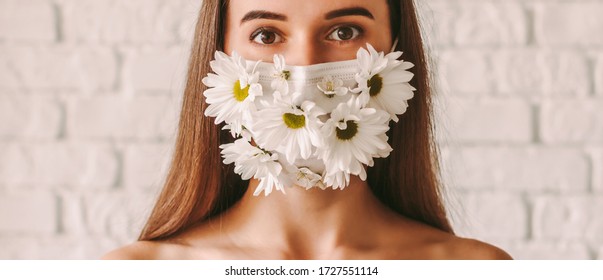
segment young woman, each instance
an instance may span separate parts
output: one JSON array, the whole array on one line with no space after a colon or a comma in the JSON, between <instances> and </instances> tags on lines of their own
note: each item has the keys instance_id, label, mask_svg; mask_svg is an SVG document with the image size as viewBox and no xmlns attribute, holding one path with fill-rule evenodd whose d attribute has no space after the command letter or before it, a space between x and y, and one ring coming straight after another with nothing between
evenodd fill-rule
<instances>
[{"instance_id":1,"label":"young woman","mask_svg":"<svg viewBox=\"0 0 603 280\"><path fill-rule=\"evenodd\" d=\"M433 126L431 120L431 91L427 64L413 0L303 0L204 0L195 34L175 153L166 183L151 215L137 242L107 254L106 259L510 259L509 255L495 247L478 241L455 236L447 218L439 191L437 150L433 141ZM389 121L388 142L392 149L388 157L376 158L368 168L366 181L352 175L344 190L293 187L286 189L286 194L276 191L266 196L254 196L254 192L260 183L257 179L245 180L233 172L234 166L222 164L220 145L234 142L233 136L202 113L208 108L203 80L212 70L210 63L217 49L231 56L235 51L247 60L273 62L273 54L282 54L288 65L304 66L355 59L360 48L367 48L367 43L380 52L388 53L392 47L404 53L400 59L412 62L414 76L410 83L416 90L413 98L408 101L408 109L395 121Z\"/></svg>"}]
</instances>

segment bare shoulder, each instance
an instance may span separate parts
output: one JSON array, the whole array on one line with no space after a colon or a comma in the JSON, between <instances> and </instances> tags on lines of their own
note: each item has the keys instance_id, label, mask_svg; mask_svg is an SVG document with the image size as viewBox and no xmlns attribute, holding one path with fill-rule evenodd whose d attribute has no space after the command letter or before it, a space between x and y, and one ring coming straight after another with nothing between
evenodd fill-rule
<instances>
[{"instance_id":1,"label":"bare shoulder","mask_svg":"<svg viewBox=\"0 0 603 280\"><path fill-rule=\"evenodd\" d=\"M480 260L511 260L512 258L507 252L495 246L478 240L458 237L454 236L444 243L446 259Z\"/></svg>"},{"instance_id":2,"label":"bare shoulder","mask_svg":"<svg viewBox=\"0 0 603 280\"><path fill-rule=\"evenodd\" d=\"M106 260L146 260L169 259L178 259L183 258L182 249L176 244L154 241L138 241L114 250L104 255L101 259Z\"/></svg>"},{"instance_id":3,"label":"bare shoulder","mask_svg":"<svg viewBox=\"0 0 603 280\"><path fill-rule=\"evenodd\" d=\"M397 258L406 259L427 259L450 260L507 260L512 259L510 255L503 250L490 244L473 239L463 238L451 233L420 222L409 219L405 219L399 226L397 232L399 233L403 232L403 235L397 234L399 245Z\"/></svg>"}]
</instances>

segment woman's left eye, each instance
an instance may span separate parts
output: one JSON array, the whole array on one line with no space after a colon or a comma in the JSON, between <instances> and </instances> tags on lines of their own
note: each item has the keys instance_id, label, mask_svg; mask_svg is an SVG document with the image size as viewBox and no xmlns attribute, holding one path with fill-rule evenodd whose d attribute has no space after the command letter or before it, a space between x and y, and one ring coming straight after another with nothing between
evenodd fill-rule
<instances>
[{"instance_id":1,"label":"woman's left eye","mask_svg":"<svg viewBox=\"0 0 603 280\"><path fill-rule=\"evenodd\" d=\"M361 30L359 28L351 26L342 26L344 27L339 27L334 30L329 34L328 38L329 40L340 41L346 41L355 39L361 34Z\"/></svg>"}]
</instances>

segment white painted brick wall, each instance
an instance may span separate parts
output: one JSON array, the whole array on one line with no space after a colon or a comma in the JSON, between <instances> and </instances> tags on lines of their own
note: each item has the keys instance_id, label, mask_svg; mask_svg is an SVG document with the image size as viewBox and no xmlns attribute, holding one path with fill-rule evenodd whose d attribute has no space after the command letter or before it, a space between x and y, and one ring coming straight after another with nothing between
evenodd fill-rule
<instances>
[{"instance_id":1,"label":"white painted brick wall","mask_svg":"<svg viewBox=\"0 0 603 280\"><path fill-rule=\"evenodd\" d=\"M51 43L56 39L57 35L55 12L51 1L25 0L4 0L0 2L0 41L27 43Z\"/></svg>"},{"instance_id":2,"label":"white painted brick wall","mask_svg":"<svg viewBox=\"0 0 603 280\"><path fill-rule=\"evenodd\" d=\"M71 46L38 45L34 46L0 46L1 55L0 60L0 88L15 89L25 93L32 90L68 90L86 92L111 89L115 86L117 66L116 54L112 49L94 46Z\"/></svg>"},{"instance_id":3,"label":"white painted brick wall","mask_svg":"<svg viewBox=\"0 0 603 280\"><path fill-rule=\"evenodd\" d=\"M171 44L190 39L188 31L192 30L196 14L197 1L185 0L131 0L127 1L115 0L57 0L60 4L64 22L64 32L65 40L69 42L104 43L133 44L147 43L152 44Z\"/></svg>"},{"instance_id":4,"label":"white painted brick wall","mask_svg":"<svg viewBox=\"0 0 603 280\"><path fill-rule=\"evenodd\" d=\"M442 51L439 55L438 66L440 71L437 79L441 81L443 87L455 93L455 96L472 96L472 97L494 92L494 75L492 75L492 69L490 55L485 52L477 50L467 50L459 49Z\"/></svg>"},{"instance_id":5,"label":"white painted brick wall","mask_svg":"<svg viewBox=\"0 0 603 280\"><path fill-rule=\"evenodd\" d=\"M86 193L81 196L83 209L81 221L85 224L81 225L86 229L88 234L95 236L110 237L123 242L127 242L133 237L137 236L144 223L144 219L149 213L154 192L145 193L141 192L109 192L101 194Z\"/></svg>"},{"instance_id":6,"label":"white painted brick wall","mask_svg":"<svg viewBox=\"0 0 603 280\"><path fill-rule=\"evenodd\" d=\"M455 92L455 94L472 96L489 95L531 97L555 96L566 97L585 96L592 93L591 72L589 68L589 57L579 52L559 50L554 51L531 47L519 49L512 47L501 50L490 50L485 47L480 48L459 46L451 49L443 48L438 51L439 72L444 88Z\"/></svg>"},{"instance_id":7,"label":"white painted brick wall","mask_svg":"<svg viewBox=\"0 0 603 280\"><path fill-rule=\"evenodd\" d=\"M534 205L534 237L545 240L556 240L585 241L600 245L603 240L603 218L600 213L603 213L603 196L597 195L568 195L561 197L542 196L535 198Z\"/></svg>"},{"instance_id":8,"label":"white painted brick wall","mask_svg":"<svg viewBox=\"0 0 603 280\"><path fill-rule=\"evenodd\" d=\"M529 224L527 222L529 218L526 206L520 195L507 193L499 191L493 192L477 193L466 193L460 194L457 198L457 203L452 210L453 221L457 224L463 225L458 234L480 239L491 239L500 242L507 240L521 240L527 237Z\"/></svg>"},{"instance_id":9,"label":"white painted brick wall","mask_svg":"<svg viewBox=\"0 0 603 280\"><path fill-rule=\"evenodd\" d=\"M544 45L557 46L567 46L572 47L576 46L591 47L603 46L603 36L598 36L603 28L603 22L600 16L603 12L603 3L595 0L589 1L538 1L533 5L534 13L534 25L536 41Z\"/></svg>"},{"instance_id":10,"label":"white painted brick wall","mask_svg":"<svg viewBox=\"0 0 603 280\"><path fill-rule=\"evenodd\" d=\"M525 13L520 4L516 2L507 1L499 2L485 2L480 1L463 3L458 1L452 2L448 4L458 6L454 29L453 31L454 37L453 41L458 45L463 46L481 46L479 47L504 45L511 46L524 44L527 40L527 26Z\"/></svg>"},{"instance_id":11,"label":"white painted brick wall","mask_svg":"<svg viewBox=\"0 0 603 280\"><path fill-rule=\"evenodd\" d=\"M529 143L532 138L532 127L533 123L531 109L530 105L519 99L461 99L452 97L446 101L444 116L452 125L449 129L449 136L459 142L468 143L476 142L485 143Z\"/></svg>"},{"instance_id":12,"label":"white painted brick wall","mask_svg":"<svg viewBox=\"0 0 603 280\"><path fill-rule=\"evenodd\" d=\"M587 98L589 99L558 99L548 100L543 103L540 119L541 119L541 126L542 140L547 143L552 143L599 144L603 143L603 98L595 99Z\"/></svg>"},{"instance_id":13,"label":"white painted brick wall","mask_svg":"<svg viewBox=\"0 0 603 280\"><path fill-rule=\"evenodd\" d=\"M1 175L0 182L15 188L26 187L86 188L87 189L94 188L107 189L115 186L119 172L119 164L116 151L107 144L86 144L74 142L65 143L11 144L0 146L2 157L0 157Z\"/></svg>"},{"instance_id":14,"label":"white painted brick wall","mask_svg":"<svg viewBox=\"0 0 603 280\"><path fill-rule=\"evenodd\" d=\"M87 98L76 98L70 99L68 104L69 112L67 123L67 135L76 139L105 140L109 139L126 140L158 140L167 138L172 131L166 131L162 124L162 120L169 116L170 103L169 97L161 96L127 97L115 95L95 96Z\"/></svg>"},{"instance_id":15,"label":"white painted brick wall","mask_svg":"<svg viewBox=\"0 0 603 280\"><path fill-rule=\"evenodd\" d=\"M469 190L507 190L513 193L526 193L547 192L564 193L587 192L590 184L590 168L587 156L577 149L570 148L528 147L498 146L482 146L448 148L443 150L443 159L444 165L449 173L447 175L456 187Z\"/></svg>"},{"instance_id":16,"label":"white painted brick wall","mask_svg":"<svg viewBox=\"0 0 603 280\"><path fill-rule=\"evenodd\" d=\"M123 172L123 183L125 187L133 189L145 189L152 188L156 189L161 186L164 181L164 175L169 166L168 164L172 154L171 146L164 144L136 144L125 146Z\"/></svg>"},{"instance_id":17,"label":"white painted brick wall","mask_svg":"<svg viewBox=\"0 0 603 280\"><path fill-rule=\"evenodd\" d=\"M191 38L200 0L0 0L0 249L0 259L96 259L105 252L135 239L162 183L171 153ZM498 245L520 259L603 259L603 109L603 35L603 2L596 0L418 0L436 66L438 141L442 146L442 159L449 210L458 233Z\"/></svg>"},{"instance_id":18,"label":"white painted brick wall","mask_svg":"<svg viewBox=\"0 0 603 280\"><path fill-rule=\"evenodd\" d=\"M3 193L0 197L0 226L0 232L7 234L24 235L51 234L56 231L57 223L57 202L55 197L51 194L43 192L29 191L24 191L16 193L11 192Z\"/></svg>"},{"instance_id":19,"label":"white painted brick wall","mask_svg":"<svg viewBox=\"0 0 603 280\"><path fill-rule=\"evenodd\" d=\"M501 94L527 96L533 95L538 96L558 95L563 96L589 95L591 89L590 76L588 68L588 62L584 54L580 52L557 50L553 51L536 47L529 47L525 49L516 50L514 49L497 51L492 53L492 62L495 75L496 87Z\"/></svg>"},{"instance_id":20,"label":"white painted brick wall","mask_svg":"<svg viewBox=\"0 0 603 280\"><path fill-rule=\"evenodd\" d=\"M177 47L170 47L168 48L154 48L134 49L128 49L124 50L125 61L123 70L124 80L131 80L131 87L137 93L159 93L166 92L176 87L182 87L184 83L188 58L187 48Z\"/></svg>"},{"instance_id":21,"label":"white painted brick wall","mask_svg":"<svg viewBox=\"0 0 603 280\"><path fill-rule=\"evenodd\" d=\"M29 96L14 94L5 94L0 94L0 138L5 139L19 140L26 139L49 140L57 138L61 131L61 122L63 118L63 111L59 102L54 97L40 96Z\"/></svg>"}]
</instances>

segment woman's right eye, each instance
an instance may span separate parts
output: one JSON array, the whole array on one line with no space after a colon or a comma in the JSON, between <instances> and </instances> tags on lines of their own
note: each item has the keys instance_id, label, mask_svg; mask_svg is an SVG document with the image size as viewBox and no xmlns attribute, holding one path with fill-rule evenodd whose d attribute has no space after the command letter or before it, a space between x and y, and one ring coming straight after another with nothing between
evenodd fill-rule
<instances>
[{"instance_id":1,"label":"woman's right eye","mask_svg":"<svg viewBox=\"0 0 603 280\"><path fill-rule=\"evenodd\" d=\"M258 30L252 34L250 39L254 42L263 45L268 45L282 42L282 37L278 34L276 32L264 29L260 29Z\"/></svg>"}]
</instances>

